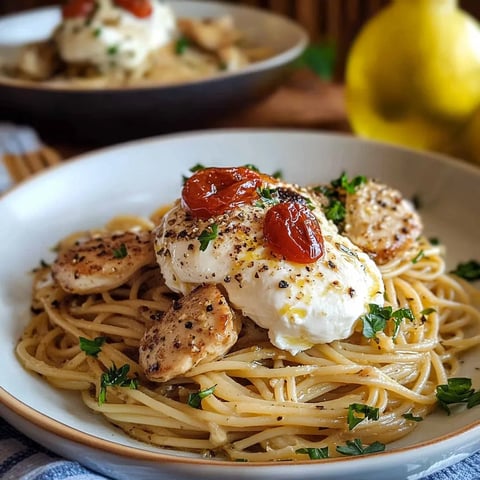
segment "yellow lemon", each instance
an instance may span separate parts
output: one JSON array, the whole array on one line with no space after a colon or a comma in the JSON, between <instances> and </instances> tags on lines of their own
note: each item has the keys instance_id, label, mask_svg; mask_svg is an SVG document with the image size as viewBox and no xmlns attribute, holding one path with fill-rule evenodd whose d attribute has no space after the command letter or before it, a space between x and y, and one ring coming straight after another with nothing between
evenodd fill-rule
<instances>
[{"instance_id":1,"label":"yellow lemon","mask_svg":"<svg viewBox=\"0 0 480 480\"><path fill-rule=\"evenodd\" d=\"M347 60L346 77L346 89L347 109L352 128L359 135L425 149L444 150L454 141L460 130L480 104L480 28L474 19L458 7L456 0L393 0L393 2L365 25L353 44Z\"/></svg>"},{"instance_id":2,"label":"yellow lemon","mask_svg":"<svg viewBox=\"0 0 480 480\"><path fill-rule=\"evenodd\" d=\"M478 163L480 166L480 108L478 108L473 115L461 133L459 147L451 154L464 158L469 161Z\"/></svg>"}]
</instances>

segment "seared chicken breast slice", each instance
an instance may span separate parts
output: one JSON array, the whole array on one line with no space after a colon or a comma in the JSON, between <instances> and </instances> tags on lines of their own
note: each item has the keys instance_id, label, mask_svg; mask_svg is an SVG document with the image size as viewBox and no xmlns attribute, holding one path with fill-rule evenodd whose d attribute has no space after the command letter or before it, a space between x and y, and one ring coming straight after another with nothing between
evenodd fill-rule
<instances>
[{"instance_id":1,"label":"seared chicken breast slice","mask_svg":"<svg viewBox=\"0 0 480 480\"><path fill-rule=\"evenodd\" d=\"M139 355L139 362L147 378L153 381L163 382L184 374L201 362L213 360L222 356L236 343L241 325L240 319L228 304L227 300L216 285L211 284L198 287L191 292L174 303L161 319L147 330L140 342Z\"/></svg>"},{"instance_id":2,"label":"seared chicken breast slice","mask_svg":"<svg viewBox=\"0 0 480 480\"><path fill-rule=\"evenodd\" d=\"M197 19L183 18L178 19L178 26L182 34L204 49L211 52L216 52L221 49L232 45L240 39L240 34L234 26L233 19L229 16L223 16L218 18L195 20Z\"/></svg>"},{"instance_id":3,"label":"seared chicken breast slice","mask_svg":"<svg viewBox=\"0 0 480 480\"><path fill-rule=\"evenodd\" d=\"M121 285L128 281L138 269L155 261L155 257L151 239L151 232L129 232L131 231L92 237L60 252L52 266L52 273L55 280L65 291L77 294L101 293Z\"/></svg>"},{"instance_id":4,"label":"seared chicken breast slice","mask_svg":"<svg viewBox=\"0 0 480 480\"><path fill-rule=\"evenodd\" d=\"M421 220L411 203L404 199L400 192L390 187L370 180L356 189L355 193L347 193L345 205L346 210L344 234L356 245L371 256L378 265L386 264L403 252L409 249L421 233L423 228Z\"/></svg>"},{"instance_id":5,"label":"seared chicken breast slice","mask_svg":"<svg viewBox=\"0 0 480 480\"><path fill-rule=\"evenodd\" d=\"M22 50L19 57L17 67L21 75L29 79L37 81L42 81L50 79L54 75L60 64L60 62L54 41L49 40L47 41L39 42L26 45Z\"/></svg>"}]
</instances>

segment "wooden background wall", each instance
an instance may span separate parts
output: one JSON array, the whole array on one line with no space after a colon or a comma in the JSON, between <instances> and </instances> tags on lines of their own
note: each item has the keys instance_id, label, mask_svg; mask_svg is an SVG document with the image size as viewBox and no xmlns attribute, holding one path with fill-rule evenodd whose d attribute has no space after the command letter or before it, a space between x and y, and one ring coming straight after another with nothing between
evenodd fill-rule
<instances>
[{"instance_id":1,"label":"wooden background wall","mask_svg":"<svg viewBox=\"0 0 480 480\"><path fill-rule=\"evenodd\" d=\"M234 3L241 3L275 11L293 18L305 26L313 41L331 40L336 47L337 51L337 77L342 77L345 58L352 41L365 21L387 4L391 0L222 0ZM0 0L0 15L37 7L63 3L60 0ZM480 20L480 0L459 0L460 6Z\"/></svg>"}]
</instances>

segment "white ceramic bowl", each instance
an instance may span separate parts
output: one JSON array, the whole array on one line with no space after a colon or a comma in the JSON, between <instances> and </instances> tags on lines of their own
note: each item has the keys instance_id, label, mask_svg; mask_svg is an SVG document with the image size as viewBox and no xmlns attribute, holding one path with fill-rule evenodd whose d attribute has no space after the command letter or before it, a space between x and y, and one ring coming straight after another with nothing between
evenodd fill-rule
<instances>
[{"instance_id":1,"label":"white ceramic bowl","mask_svg":"<svg viewBox=\"0 0 480 480\"><path fill-rule=\"evenodd\" d=\"M298 478L306 480L335 479L350 480L362 478L416 479L462 459L480 449L480 406L448 417L442 412L435 412L424 420L412 434L388 446L385 453L362 457L333 459L327 461L283 462L276 464L251 464L202 459L192 455L163 450L134 441L87 409L75 393L56 390L38 377L25 371L15 357L14 347L29 317L30 279L28 272L42 259L51 260L50 248L61 237L72 231L101 225L114 214L125 213L149 215L158 206L178 197L182 177L194 164L215 165L233 165L254 164L267 173L282 169L285 180L306 184L330 180L346 170L350 176L360 174L371 176L400 189L406 197L419 196L427 235L439 237L447 246L448 269L460 262L479 257L480 169L448 158L360 140L345 136L292 131L238 130L173 135L117 146L82 156L27 181L0 199L0 259L0 350L2 354L0 401L2 415L20 430L60 454L77 460L95 470L119 479L242 479L276 480ZM475 388L480 388L480 346L466 354L459 375L472 378Z\"/></svg>"}]
</instances>

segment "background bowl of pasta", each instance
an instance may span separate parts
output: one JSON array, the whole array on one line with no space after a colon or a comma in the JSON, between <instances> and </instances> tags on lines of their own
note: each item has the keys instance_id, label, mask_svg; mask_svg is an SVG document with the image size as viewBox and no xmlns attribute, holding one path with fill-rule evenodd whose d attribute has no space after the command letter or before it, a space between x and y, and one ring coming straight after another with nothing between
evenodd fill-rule
<instances>
[{"instance_id":1,"label":"background bowl of pasta","mask_svg":"<svg viewBox=\"0 0 480 480\"><path fill-rule=\"evenodd\" d=\"M62 69L60 73L49 78L40 59L54 55L49 45L28 50L28 55L22 54L24 46L52 38L62 19L60 8L51 7L42 8L0 18L0 109L5 119L32 124L40 131L54 136L59 125L63 136L70 135L70 142L81 141L99 144L204 126L228 112L268 94L281 81L290 65L303 51L307 44L308 37L303 27L284 17L259 9L207 1L174 0L166 3L182 31L156 55L156 50L141 64L128 67L128 76L117 68L122 54L120 47L129 42L95 45L90 45L85 54L89 59L100 50L105 53L100 74L92 74L91 67L85 67L86 58ZM93 23L88 25L84 40L85 44L93 40L100 42L108 25L94 27ZM206 32L191 22L213 18L216 32ZM199 42L210 42L210 36L219 36L218 43L212 42L212 54L189 38L197 38ZM136 58L137 50L125 51L124 58ZM235 42L224 48L219 48L228 42ZM113 67L104 67L107 61ZM21 71L16 65L24 65ZM58 32L56 38L63 38ZM73 55L80 55L76 49Z\"/></svg>"},{"instance_id":2,"label":"background bowl of pasta","mask_svg":"<svg viewBox=\"0 0 480 480\"><path fill-rule=\"evenodd\" d=\"M298 131L237 130L184 133L132 142L86 154L27 181L0 199L0 230L5 233L0 246L0 347L2 351L0 410L4 418L32 438L60 454L78 460L93 469L119 479L192 478L255 478L269 480L284 478L327 479L384 478L419 478L460 460L480 449L479 406L451 405L450 416L435 403L425 411L421 405L432 392L431 378L453 369L455 378L469 378L475 392L480 388L478 286L447 275L460 264L478 257L480 192L478 188L480 169L450 158L337 135ZM425 328L425 336L391 351L391 356L374 360L379 343L366 353L360 344L331 343L329 368L341 368L334 373L337 379L351 371L367 385L369 376L378 380L368 387L368 401L390 413L355 425L351 431L346 426L347 410L356 390L344 389L339 396L325 396L328 407L312 409L306 417L291 412L280 415L276 408L296 408L288 393L309 379L316 366L301 374L296 384L286 382L283 395L277 392L279 380L270 385L284 400L268 396L269 381L252 380L254 385L266 394L262 410L235 381L235 374L228 380L231 389L239 389L234 400L224 403L222 408L236 408L236 412L209 436L218 442L230 422L256 421L270 426L263 431L260 427L255 435L271 435L279 428L279 440L267 451L278 451L279 457L255 461L257 450L245 448L242 462L222 455L171 447L182 442L182 434L175 434L168 449L147 443L166 434L166 430L147 429L153 436L134 438L112 424L126 426L139 413L144 422L162 415L153 395L138 413L138 395L145 395L144 389L126 402L99 406L89 393L65 389L64 380L51 376L49 381L24 369L15 350L31 315L32 269L53 261L57 242L75 232L101 227L120 214L146 218L178 198L185 178L199 164L206 166L231 166L254 165L265 173L281 172L285 181L306 185L322 184L343 175L372 177L401 191L405 199L414 199L424 224L422 252L414 250L396 274L382 269L384 281L407 296L417 297L420 303L432 298L438 304L422 311L419 329ZM329 430L341 436L330 440L344 453L321 459L313 441L314 429L305 426L313 417L327 419L329 409L336 412ZM199 410L185 405L174 415L169 402L164 405L172 419L161 427L165 429L182 420L195 426L214 404ZM310 447L289 450L295 458L280 462L286 446L277 443L301 435ZM72 361L67 377L82 390L83 373L77 378ZM387 438L385 449L362 451L376 439ZM232 444L244 442L242 427L231 430ZM282 372L297 366L277 360ZM298 422L294 434L284 422ZM400 410L405 402L412 402L412 410ZM407 428L408 434L399 438L395 432ZM363 351L364 360L355 359L355 351ZM247 360L259 370L261 360ZM62 340L47 348L62 349ZM351 455L356 445L360 450L365 455ZM439 332L429 332L429 324L440 328ZM241 361L241 357L227 357L232 361ZM364 362L360 371L354 364ZM73 328L83 328L80 321ZM431 320L438 313L438 322Z\"/></svg>"}]
</instances>

